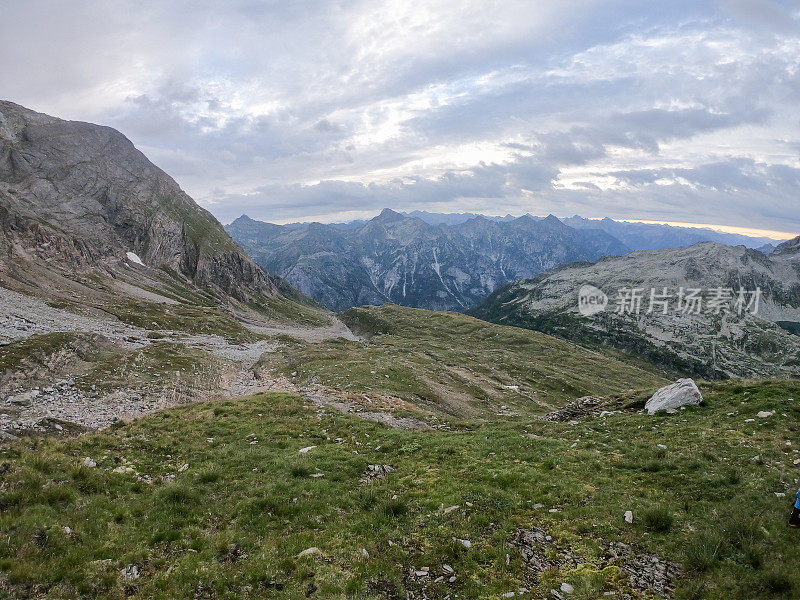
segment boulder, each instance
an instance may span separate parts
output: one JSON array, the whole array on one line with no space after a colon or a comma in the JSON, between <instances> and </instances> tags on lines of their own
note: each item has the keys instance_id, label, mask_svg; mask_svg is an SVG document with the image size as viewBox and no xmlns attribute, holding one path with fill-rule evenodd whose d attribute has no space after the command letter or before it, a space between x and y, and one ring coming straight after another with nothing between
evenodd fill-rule
<instances>
[{"instance_id":1,"label":"boulder","mask_svg":"<svg viewBox=\"0 0 800 600\"><path fill-rule=\"evenodd\" d=\"M662 410L676 409L688 405L698 405L702 403L702 396L697 386L693 380L688 378L678 380L674 383L659 389L645 404L645 408L650 415Z\"/></svg>"}]
</instances>

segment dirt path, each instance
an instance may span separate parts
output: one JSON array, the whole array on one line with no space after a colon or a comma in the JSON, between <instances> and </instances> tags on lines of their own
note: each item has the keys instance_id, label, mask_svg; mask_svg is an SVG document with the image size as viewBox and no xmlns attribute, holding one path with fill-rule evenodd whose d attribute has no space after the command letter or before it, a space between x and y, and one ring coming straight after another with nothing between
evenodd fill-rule
<instances>
[{"instance_id":1,"label":"dirt path","mask_svg":"<svg viewBox=\"0 0 800 600\"><path fill-rule=\"evenodd\" d=\"M274 380L254 372L253 366L265 353L277 351L281 343L273 338L245 343L233 343L218 335L189 335L171 331L158 331L160 341L168 341L206 352L221 359L219 385L212 388L178 382L157 390L148 389L136 384L135 380L104 394L79 389L70 377L54 378L48 385L32 389L12 389L13 394L0 398L0 439L12 439L17 436L64 431L69 428L88 429L101 429L119 420L128 420L162 409L188 402L244 396L266 391L297 391L278 380ZM53 307L36 298L0 287L0 344L37 335L59 332L74 332L100 335L128 349L140 349L152 343L145 329L125 324L106 315L84 315ZM287 335L313 343L337 337L358 339L337 319L331 326L316 329L286 326L269 326L247 325L255 332L267 335Z\"/></svg>"},{"instance_id":2,"label":"dirt path","mask_svg":"<svg viewBox=\"0 0 800 600\"><path fill-rule=\"evenodd\" d=\"M152 394L134 385L100 395L79 390L69 376L43 388L23 391L6 398L0 410L0 439L13 439L19 436L105 428L117 421L141 417L151 412L188 402L245 396L263 392L286 392L299 395L316 404L396 428L411 430L431 429L424 421L409 417L396 417L389 412L363 409L334 391L318 386L301 389L285 378L267 376L254 372L253 366L265 353L279 351L280 341L270 339L247 343L233 343L217 335L187 335L170 331L158 331L160 340L174 342L209 353L239 367L228 369L222 374L219 389L195 389L189 393L165 390ZM147 336L148 330L126 324L105 316L80 315L66 310L54 308L35 298L0 287L0 343L55 332L81 332L101 335L130 349L141 348L151 343ZM335 319L328 327L310 328L275 325L245 324L253 332L269 336L287 335L311 343L337 338L360 340L341 321Z\"/></svg>"},{"instance_id":3,"label":"dirt path","mask_svg":"<svg viewBox=\"0 0 800 600\"><path fill-rule=\"evenodd\" d=\"M309 328L285 326L264 326L252 324L245 324L246 327L255 333L266 335L286 335L312 343L318 343L329 339L342 338L353 341L358 341L361 339L350 331L345 324L338 319L334 317L332 324L326 327Z\"/></svg>"}]
</instances>

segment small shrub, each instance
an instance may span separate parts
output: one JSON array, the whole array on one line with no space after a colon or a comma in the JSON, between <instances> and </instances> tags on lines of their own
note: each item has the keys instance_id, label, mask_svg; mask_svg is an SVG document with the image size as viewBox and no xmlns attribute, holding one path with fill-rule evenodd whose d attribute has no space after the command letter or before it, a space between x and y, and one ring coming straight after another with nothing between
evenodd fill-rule
<instances>
[{"instance_id":1,"label":"small shrub","mask_svg":"<svg viewBox=\"0 0 800 600\"><path fill-rule=\"evenodd\" d=\"M381 504L380 511L387 517L396 518L405 514L408 509L407 505L399 499L392 499Z\"/></svg>"},{"instance_id":2,"label":"small shrub","mask_svg":"<svg viewBox=\"0 0 800 600\"><path fill-rule=\"evenodd\" d=\"M657 460L653 459L655 460L650 460L646 462L640 467L643 472L653 473L661 471L663 467L662 461Z\"/></svg>"},{"instance_id":3,"label":"small shrub","mask_svg":"<svg viewBox=\"0 0 800 600\"><path fill-rule=\"evenodd\" d=\"M309 466L301 463L299 464L295 464L290 467L290 473L293 477L297 478L308 477L312 472Z\"/></svg>"},{"instance_id":4,"label":"small shrub","mask_svg":"<svg viewBox=\"0 0 800 600\"><path fill-rule=\"evenodd\" d=\"M367 489L359 491L357 498L358 506L365 510L370 510L377 504L378 500L378 496L376 492L372 489Z\"/></svg>"},{"instance_id":5,"label":"small shrub","mask_svg":"<svg viewBox=\"0 0 800 600\"><path fill-rule=\"evenodd\" d=\"M403 454L409 454L414 453L421 449L421 447L418 443L413 442L405 444L398 449L398 453Z\"/></svg>"},{"instance_id":6,"label":"small shrub","mask_svg":"<svg viewBox=\"0 0 800 600\"><path fill-rule=\"evenodd\" d=\"M731 469L725 472L725 482L730 485L738 485L741 481L741 475L739 471L735 469Z\"/></svg>"},{"instance_id":7,"label":"small shrub","mask_svg":"<svg viewBox=\"0 0 800 600\"><path fill-rule=\"evenodd\" d=\"M788 575L782 572L773 571L762 575L762 582L763 586L770 595L770 597L796 597L794 596L789 596L794 587L792 580Z\"/></svg>"},{"instance_id":8,"label":"small shrub","mask_svg":"<svg viewBox=\"0 0 800 600\"><path fill-rule=\"evenodd\" d=\"M215 471L204 471L198 475L198 482L205 484L213 483L217 482L220 478L219 472Z\"/></svg>"},{"instance_id":9,"label":"small shrub","mask_svg":"<svg viewBox=\"0 0 800 600\"><path fill-rule=\"evenodd\" d=\"M187 487L176 485L171 485L162 489L159 495L161 501L165 504L176 506L197 504L199 501L199 496L197 492Z\"/></svg>"},{"instance_id":10,"label":"small shrub","mask_svg":"<svg viewBox=\"0 0 800 600\"><path fill-rule=\"evenodd\" d=\"M685 557L684 564L687 570L699 573L706 572L716 565L720 560L722 547L722 541L718 534L710 532L699 532L687 542L684 549L684 553Z\"/></svg>"},{"instance_id":11,"label":"small shrub","mask_svg":"<svg viewBox=\"0 0 800 600\"><path fill-rule=\"evenodd\" d=\"M645 511L642 517L643 524L648 531L660 533L664 533L670 530L674 522L674 517L667 506L659 506Z\"/></svg>"},{"instance_id":12,"label":"small shrub","mask_svg":"<svg viewBox=\"0 0 800 600\"><path fill-rule=\"evenodd\" d=\"M62 486L56 486L54 487L49 487L43 490L41 497L45 503L51 506L67 505L74 502L75 496L71 490Z\"/></svg>"},{"instance_id":13,"label":"small shrub","mask_svg":"<svg viewBox=\"0 0 800 600\"><path fill-rule=\"evenodd\" d=\"M173 542L181 540L181 535L180 531L173 529L167 529L165 530L158 531L150 538L150 544L153 545L160 542Z\"/></svg>"}]
</instances>

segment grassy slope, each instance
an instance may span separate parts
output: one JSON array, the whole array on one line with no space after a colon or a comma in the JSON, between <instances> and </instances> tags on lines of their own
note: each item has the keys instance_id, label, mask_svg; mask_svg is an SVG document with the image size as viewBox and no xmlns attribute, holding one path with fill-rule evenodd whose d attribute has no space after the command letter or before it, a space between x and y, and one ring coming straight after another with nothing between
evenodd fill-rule
<instances>
[{"instance_id":1,"label":"grassy slope","mask_svg":"<svg viewBox=\"0 0 800 600\"><path fill-rule=\"evenodd\" d=\"M798 533L784 527L791 500L773 495L796 489L796 448L784 443L795 437L800 409L800 383L779 382L748 385L720 384L705 389L707 405L673 415L618 414L574 425L519 418L479 424L459 433L398 431L310 406L298 398L277 394L177 408L106 432L73 439L24 440L0 451L0 586L8 597L187 598L297 598L382 597L377 590L396 589L403 598L407 568L428 566L435 575L444 562L455 567L455 584L437 584L428 590L429 597L443 597L449 588L463 598L495 598L522 585L535 589L531 597L540 598L563 581L572 582L578 599L596 598L605 591L626 591L626 580L616 567L601 568L597 540L621 540L682 563L688 571L676 594L678 598L796 598L800 592ZM542 526L561 545L570 545L586 562L578 568L547 571L538 587L507 543L516 528ZM392 464L398 471L369 485L359 485L360 474L370 463ZM131 564L139 566L140 578L125 582L118 571ZM778 409L774 417L744 422L766 409ZM299 552L315 545L322 553L298 558ZM86 455L98 461L95 469L80 465ZM452 537L472 540L469 550L452 541ZM633 526L621 517L628 508L635 513ZM439 507L459 504L460 508L446 515ZM177 474L173 483L161 482L167 474ZM137 474L152 477L153 483L137 480ZM303 456L298 448L319 446Z\"/></svg>"},{"instance_id":2,"label":"grassy slope","mask_svg":"<svg viewBox=\"0 0 800 600\"><path fill-rule=\"evenodd\" d=\"M79 298L50 300L49 304L54 307L78 311L87 305L107 313L125 323L151 330L172 330L190 334L216 334L232 342L252 342L264 337L250 331L236 316L240 316L252 320L266 319L273 324L308 327L330 325L331 313L287 286L281 285L281 294L244 305L232 301L229 305L225 305L203 290L192 285L174 271L165 269L158 272L156 279L145 276L130 279L128 283L175 301L175 305L157 302L123 294L106 275L96 273L79 278L80 283L92 291Z\"/></svg>"},{"instance_id":3,"label":"grassy slope","mask_svg":"<svg viewBox=\"0 0 800 600\"><path fill-rule=\"evenodd\" d=\"M368 338L365 342L334 340L318 344L288 343L282 354L266 355L269 366L286 374L296 373L300 383L313 380L334 388L357 392L389 394L412 402L421 408L452 417L474 417L494 414L504 406L521 414L546 411L583 395L604 395L663 384L665 378L654 369L645 370L537 332L491 324L456 313L438 312L386 305L351 309L339 315L354 331ZM503 386L520 386L518 391Z\"/></svg>"},{"instance_id":4,"label":"grassy slope","mask_svg":"<svg viewBox=\"0 0 800 600\"><path fill-rule=\"evenodd\" d=\"M200 390L209 391L218 388L223 373L238 368L208 353L171 342L154 340L145 347L137 349L125 349L118 345L88 334L52 333L14 341L0 348L0 391L12 380L17 383L10 387L22 389L51 385L59 378L72 375L78 389L111 392L121 389L134 389L156 393L164 393L180 399Z\"/></svg>"}]
</instances>

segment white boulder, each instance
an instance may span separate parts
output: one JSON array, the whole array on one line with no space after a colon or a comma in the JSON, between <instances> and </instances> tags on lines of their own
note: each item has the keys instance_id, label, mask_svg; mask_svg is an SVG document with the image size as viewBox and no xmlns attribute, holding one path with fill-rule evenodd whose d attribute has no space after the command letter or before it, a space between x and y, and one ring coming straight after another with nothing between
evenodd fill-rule
<instances>
[{"instance_id":1,"label":"white boulder","mask_svg":"<svg viewBox=\"0 0 800 600\"><path fill-rule=\"evenodd\" d=\"M702 403L702 396L697 386L693 380L689 378L684 378L678 380L674 383L660 389L645 403L645 408L650 415L662 410L673 410L688 405L698 405Z\"/></svg>"}]
</instances>

